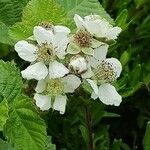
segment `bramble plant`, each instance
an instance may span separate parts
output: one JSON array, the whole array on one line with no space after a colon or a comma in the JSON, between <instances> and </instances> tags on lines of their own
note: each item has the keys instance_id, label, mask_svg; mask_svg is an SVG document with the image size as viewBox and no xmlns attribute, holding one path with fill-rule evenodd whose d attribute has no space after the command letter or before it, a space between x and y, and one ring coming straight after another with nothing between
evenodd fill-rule
<instances>
[{"instance_id":1,"label":"bramble plant","mask_svg":"<svg viewBox=\"0 0 150 150\"><path fill-rule=\"evenodd\" d=\"M131 8L132 1L128 0L122 4L123 0L115 1L104 0L100 2L97 0L51 0L9 0L0 2L0 59L0 92L0 131L1 129L0 149L5 150L54 150L58 149L75 150L122 150L143 150L150 150L149 112L147 108L150 104L148 101L146 105L140 102L134 102L136 98L142 98L143 94L138 95L137 91L145 92L149 93L149 82L150 82L148 65L149 61L142 62L142 58L147 56L142 55L136 58L137 53L143 48L147 49L149 44L146 40L149 39L147 26L150 16L145 17L143 24L139 25L140 17L138 14L131 16L132 11L147 14L148 10L147 6L144 11L142 8L147 5L147 1L134 1L135 8ZM106 9L111 14L116 15L116 21L104 10ZM146 91L143 91L143 87L146 87ZM147 129L142 134L143 129ZM131 10L127 10L129 6ZM128 139L132 137L132 140Z\"/></svg>"}]
</instances>

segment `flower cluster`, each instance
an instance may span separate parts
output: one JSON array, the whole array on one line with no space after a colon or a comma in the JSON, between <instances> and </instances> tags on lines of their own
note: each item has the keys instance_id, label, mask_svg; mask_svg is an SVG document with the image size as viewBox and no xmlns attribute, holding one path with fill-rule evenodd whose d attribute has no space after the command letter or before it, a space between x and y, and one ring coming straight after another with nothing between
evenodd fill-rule
<instances>
[{"instance_id":1,"label":"flower cluster","mask_svg":"<svg viewBox=\"0 0 150 150\"><path fill-rule=\"evenodd\" d=\"M66 106L67 101L67 97L66 93L72 93L81 85L83 80L86 80L93 90L91 98L95 99L99 98L104 104L109 105L113 105L117 106L121 104L122 98L117 92L115 88L111 83L117 79L120 76L122 69L121 63L115 58L106 58L107 53L109 45L107 44L109 40L115 40L121 31L121 27L113 27L109 22L97 15L90 15L83 18L76 14L75 13L74 19L77 29L75 33L71 33L70 29L64 26L57 25L55 26L51 24L44 22L34 27L33 32L33 37L26 40L19 41L15 45L15 49L19 56L26 61L32 63L26 69L21 72L23 78L28 80L33 79L38 80L35 90L34 98L38 107L42 110L47 110L51 108L60 112L60 114L64 114Z\"/></svg>"}]
</instances>

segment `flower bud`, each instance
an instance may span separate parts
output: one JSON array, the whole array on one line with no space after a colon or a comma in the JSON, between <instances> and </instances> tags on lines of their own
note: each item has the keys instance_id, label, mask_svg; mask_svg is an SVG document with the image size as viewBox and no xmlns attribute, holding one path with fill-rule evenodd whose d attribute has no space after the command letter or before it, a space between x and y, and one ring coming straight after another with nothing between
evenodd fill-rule
<instances>
[{"instance_id":1,"label":"flower bud","mask_svg":"<svg viewBox=\"0 0 150 150\"><path fill-rule=\"evenodd\" d=\"M72 57L69 64L69 68L74 69L72 70L79 74L81 74L85 72L86 70L87 72L87 62L85 58L79 55L75 55L77 56Z\"/></svg>"}]
</instances>

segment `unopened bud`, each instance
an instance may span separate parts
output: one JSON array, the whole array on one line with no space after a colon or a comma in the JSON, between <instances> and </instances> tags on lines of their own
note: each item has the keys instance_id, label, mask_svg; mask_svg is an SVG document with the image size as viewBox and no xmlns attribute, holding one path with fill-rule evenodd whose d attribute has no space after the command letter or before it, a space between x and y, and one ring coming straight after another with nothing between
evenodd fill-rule
<instances>
[{"instance_id":1,"label":"unopened bud","mask_svg":"<svg viewBox=\"0 0 150 150\"><path fill-rule=\"evenodd\" d=\"M85 72L86 70L87 72L87 62L85 58L79 55L75 55L77 56L72 57L69 64L69 68L74 69L72 70L79 74L81 74Z\"/></svg>"}]
</instances>

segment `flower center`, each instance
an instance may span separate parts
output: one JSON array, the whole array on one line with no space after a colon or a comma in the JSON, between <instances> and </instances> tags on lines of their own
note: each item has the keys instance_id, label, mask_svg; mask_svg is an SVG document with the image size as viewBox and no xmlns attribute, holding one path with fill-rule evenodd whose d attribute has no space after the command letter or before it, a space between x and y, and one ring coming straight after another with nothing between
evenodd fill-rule
<instances>
[{"instance_id":1,"label":"flower center","mask_svg":"<svg viewBox=\"0 0 150 150\"><path fill-rule=\"evenodd\" d=\"M40 23L39 22L39 26L41 26L46 29L48 30L52 30L53 32L53 25L51 23L44 21Z\"/></svg>"},{"instance_id":2,"label":"flower center","mask_svg":"<svg viewBox=\"0 0 150 150\"><path fill-rule=\"evenodd\" d=\"M84 30L79 30L74 36L74 42L76 43L81 47L90 47L91 45L91 41L92 37L90 33Z\"/></svg>"},{"instance_id":3,"label":"flower center","mask_svg":"<svg viewBox=\"0 0 150 150\"><path fill-rule=\"evenodd\" d=\"M50 79L47 84L46 87L46 93L50 95L52 97L54 97L60 94L63 94L64 92L64 85L61 79Z\"/></svg>"},{"instance_id":4,"label":"flower center","mask_svg":"<svg viewBox=\"0 0 150 150\"><path fill-rule=\"evenodd\" d=\"M52 46L46 45L48 44L44 44L41 46L37 46L39 47L38 52L38 59L36 60L44 62L46 64L48 64L55 59L55 56Z\"/></svg>"},{"instance_id":5,"label":"flower center","mask_svg":"<svg viewBox=\"0 0 150 150\"><path fill-rule=\"evenodd\" d=\"M113 68L111 63L104 61L102 61L102 62L98 67L94 73L95 74L93 78L97 80L99 84L106 83L110 83L116 80L117 76L116 72L114 70L114 68Z\"/></svg>"}]
</instances>

